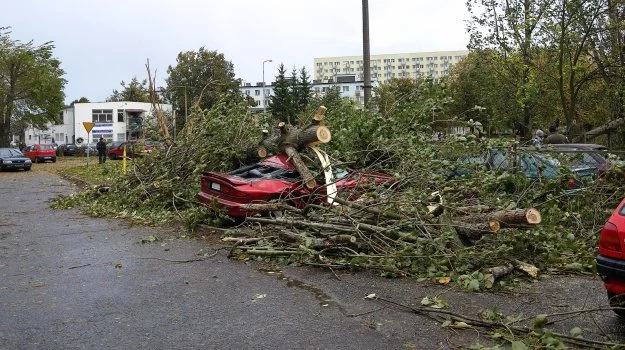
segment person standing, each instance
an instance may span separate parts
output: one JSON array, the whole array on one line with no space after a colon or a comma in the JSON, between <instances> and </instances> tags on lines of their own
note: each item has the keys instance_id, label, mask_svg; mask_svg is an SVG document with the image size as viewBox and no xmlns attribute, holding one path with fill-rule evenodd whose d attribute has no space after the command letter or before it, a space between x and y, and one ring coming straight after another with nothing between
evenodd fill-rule
<instances>
[{"instance_id":1,"label":"person standing","mask_svg":"<svg viewBox=\"0 0 625 350\"><path fill-rule=\"evenodd\" d=\"M532 145L535 146L540 146L543 140L544 136L544 132L540 129L538 129L535 134L535 136L532 140Z\"/></svg>"},{"instance_id":2,"label":"person standing","mask_svg":"<svg viewBox=\"0 0 625 350\"><path fill-rule=\"evenodd\" d=\"M103 138L101 137L96 145L96 148L98 152L99 160L99 164L101 164L105 163L106 159L106 144Z\"/></svg>"},{"instance_id":3,"label":"person standing","mask_svg":"<svg viewBox=\"0 0 625 350\"><path fill-rule=\"evenodd\" d=\"M564 135L558 133L555 125L551 125L549 128L550 135L544 140L544 144L563 144L568 143L568 138Z\"/></svg>"}]
</instances>

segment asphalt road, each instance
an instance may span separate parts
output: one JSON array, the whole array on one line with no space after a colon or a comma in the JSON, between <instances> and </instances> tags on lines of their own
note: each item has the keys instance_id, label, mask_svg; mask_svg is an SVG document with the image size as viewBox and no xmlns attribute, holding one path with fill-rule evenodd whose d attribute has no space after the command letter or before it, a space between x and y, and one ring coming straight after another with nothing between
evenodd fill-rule
<instances>
[{"instance_id":1,"label":"asphalt road","mask_svg":"<svg viewBox=\"0 0 625 350\"><path fill-rule=\"evenodd\" d=\"M552 314L597 308L606 305L605 291L597 277L562 277L548 276L533 284L520 287L513 293L466 293L456 288L408 279L387 279L365 272L330 271L303 267L274 268L227 259L227 250L213 243L216 239L185 238L185 233L169 228L130 227L121 221L86 217L75 210L56 210L49 208L51 198L74 191L73 185L43 170L49 164L40 164L31 172L0 173L0 349L442 349L488 342L480 330L459 330L444 328L435 320L383 302L362 299L366 294L375 293L383 298L414 307L427 295L437 295L449 302L449 310L475 318L481 309L495 309L508 315ZM566 333L573 327L583 327L585 337L604 340L622 333L622 323L609 311L568 316L553 326L554 330ZM161 238L158 243L142 244L140 240L151 235ZM199 258L206 257L203 261L181 262Z\"/></svg>"}]
</instances>

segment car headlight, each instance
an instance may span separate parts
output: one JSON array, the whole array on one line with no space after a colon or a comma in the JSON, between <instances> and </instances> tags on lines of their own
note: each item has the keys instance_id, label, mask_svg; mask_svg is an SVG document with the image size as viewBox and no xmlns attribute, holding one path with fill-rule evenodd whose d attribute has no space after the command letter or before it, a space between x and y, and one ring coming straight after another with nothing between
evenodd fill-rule
<instances>
[{"instance_id":1,"label":"car headlight","mask_svg":"<svg viewBox=\"0 0 625 350\"><path fill-rule=\"evenodd\" d=\"M12 164L12 161L10 160L3 160L3 164Z\"/></svg>"},{"instance_id":2,"label":"car headlight","mask_svg":"<svg viewBox=\"0 0 625 350\"><path fill-rule=\"evenodd\" d=\"M32 163L33 162L29 159L28 159L26 160L25 161L26 164Z\"/></svg>"}]
</instances>

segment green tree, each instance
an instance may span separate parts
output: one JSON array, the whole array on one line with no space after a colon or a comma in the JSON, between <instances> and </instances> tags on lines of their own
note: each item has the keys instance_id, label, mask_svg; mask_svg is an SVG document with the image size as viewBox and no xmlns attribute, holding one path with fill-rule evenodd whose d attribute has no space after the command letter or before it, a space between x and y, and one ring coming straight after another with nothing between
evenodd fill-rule
<instances>
[{"instance_id":1,"label":"green tree","mask_svg":"<svg viewBox=\"0 0 625 350\"><path fill-rule=\"evenodd\" d=\"M514 129L520 120L516 119L521 115L510 111L518 111L518 105L515 99L516 89L508 82L515 77L510 77L509 71L498 69L499 54L492 50L474 50L464 59L453 67L447 80L449 96L454 100L450 107L450 114L464 121L471 119L481 122L487 130L499 131L503 129Z\"/></svg>"},{"instance_id":2,"label":"green tree","mask_svg":"<svg viewBox=\"0 0 625 350\"><path fill-rule=\"evenodd\" d=\"M272 116L280 121L289 122L292 115L292 98L290 90L290 81L286 77L286 69L282 63L278 68L278 74L276 77L275 84L273 90L273 94L270 98L268 109Z\"/></svg>"},{"instance_id":3,"label":"green tree","mask_svg":"<svg viewBox=\"0 0 625 350\"><path fill-rule=\"evenodd\" d=\"M298 70L294 67L289 78L286 77L286 69L282 63L278 69L278 74L274 88L273 95L270 99L269 107L268 109L274 117L282 121L290 123L295 120L298 115L305 111L312 96L312 87L308 73L304 67L300 70L298 76Z\"/></svg>"},{"instance_id":4,"label":"green tree","mask_svg":"<svg viewBox=\"0 0 625 350\"><path fill-rule=\"evenodd\" d=\"M603 96L608 98L610 119L613 119L625 117L625 44L623 35L625 23L624 17L625 11L625 1L621 0L603 0L597 2L596 6L601 6L601 10L597 15L596 20L590 23L595 23L595 29L589 32L591 40L589 40L590 50L590 54L594 63L597 67L599 75L604 82L606 86ZM583 26L590 21L586 20L593 11L586 11L587 14L582 16L579 23ZM589 6L594 5L590 1Z\"/></svg>"},{"instance_id":5,"label":"green tree","mask_svg":"<svg viewBox=\"0 0 625 350\"><path fill-rule=\"evenodd\" d=\"M310 79L310 77L307 72L305 67L301 67L297 89L297 98L298 112L302 113L301 112L306 109L312 95L312 85Z\"/></svg>"},{"instance_id":6,"label":"green tree","mask_svg":"<svg viewBox=\"0 0 625 350\"><path fill-rule=\"evenodd\" d=\"M72 106L77 103L89 103L90 101L89 99L85 97L81 97L81 98L75 100L70 103L70 106Z\"/></svg>"},{"instance_id":7,"label":"green tree","mask_svg":"<svg viewBox=\"0 0 625 350\"><path fill-rule=\"evenodd\" d=\"M8 147L10 135L23 130L28 126L44 129L48 123L56 121L58 116L64 105L64 94L63 90L66 82L63 78L64 72L60 67L60 61L53 57L54 46L50 41L40 45L35 45L32 41L25 43L10 38L10 31L6 28L0 28L0 147Z\"/></svg>"},{"instance_id":8,"label":"green tree","mask_svg":"<svg viewBox=\"0 0 625 350\"><path fill-rule=\"evenodd\" d=\"M238 95L239 80L235 79L234 66L230 61L226 60L224 55L214 51L209 51L204 46L197 51L180 52L176 58L177 64L173 66L169 66L167 72L165 96L168 101L175 102L176 107L179 111L178 115L183 115L186 100L189 107L196 105L202 109L209 109L225 94Z\"/></svg>"},{"instance_id":9,"label":"green tree","mask_svg":"<svg viewBox=\"0 0 625 350\"><path fill-rule=\"evenodd\" d=\"M148 82L146 78L142 81L140 83L135 75L128 84L123 81L121 83L122 89L119 91L115 89L110 97L106 98L108 102L130 101L135 102L150 102Z\"/></svg>"},{"instance_id":10,"label":"green tree","mask_svg":"<svg viewBox=\"0 0 625 350\"><path fill-rule=\"evenodd\" d=\"M438 120L444 109L443 106L450 101L446 96L445 85L434 82L431 78L423 79L399 78L393 78L374 89L374 96L372 99L372 104L383 118L392 119L394 123L402 124L407 126L421 124L430 124Z\"/></svg>"},{"instance_id":11,"label":"green tree","mask_svg":"<svg viewBox=\"0 0 625 350\"><path fill-rule=\"evenodd\" d=\"M468 0L467 5L471 18L468 28L470 35L470 41L469 48L474 49L493 49L498 55L498 63L494 68L507 70L506 74L512 78L509 83L516 91L516 101L521 112L520 134L524 137L528 137L531 129L532 108L538 97L538 90L531 70L534 64L536 46L538 45L538 33L544 25L545 13L552 4L551 0Z\"/></svg>"}]
</instances>

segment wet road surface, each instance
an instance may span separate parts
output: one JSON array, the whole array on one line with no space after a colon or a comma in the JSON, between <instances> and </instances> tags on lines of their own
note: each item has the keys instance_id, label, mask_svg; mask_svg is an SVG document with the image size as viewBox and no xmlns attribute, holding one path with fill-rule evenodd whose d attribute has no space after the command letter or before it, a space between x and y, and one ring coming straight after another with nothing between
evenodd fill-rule
<instances>
[{"instance_id":1,"label":"wet road surface","mask_svg":"<svg viewBox=\"0 0 625 350\"><path fill-rule=\"evenodd\" d=\"M606 298L601 282L594 276L580 278L554 277L511 293L464 293L456 288L417 282L412 279L385 279L368 272L357 273L298 267L271 269L228 259L227 250L203 240L184 238L185 233L169 229L130 227L119 220L90 218L74 210L55 210L49 208L51 198L74 191L71 184L45 171L0 173L0 349L381 349L442 349L488 341L477 331L444 330L437 321L383 303L362 299L369 292L414 307L427 295L437 295L449 301L451 310L473 317L483 308L494 308L509 315L564 312L605 306ZM610 311L576 318L558 324L555 330L565 332L576 326L584 327L586 337L595 337L601 333L620 333L622 325ZM140 244L141 239L155 234L161 241L151 244ZM202 261L179 263L199 257L207 257Z\"/></svg>"}]
</instances>

